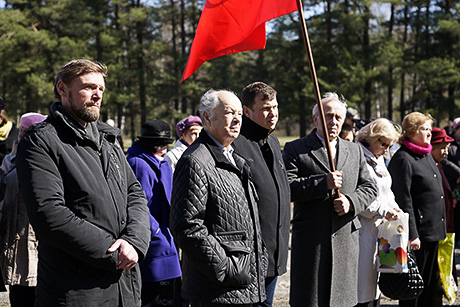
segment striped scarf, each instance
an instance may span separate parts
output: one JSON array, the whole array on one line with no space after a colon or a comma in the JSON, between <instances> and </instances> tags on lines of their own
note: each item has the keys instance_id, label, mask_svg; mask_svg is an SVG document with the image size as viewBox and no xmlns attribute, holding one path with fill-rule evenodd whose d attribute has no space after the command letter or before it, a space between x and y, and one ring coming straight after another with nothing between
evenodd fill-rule
<instances>
[{"instance_id":1,"label":"striped scarf","mask_svg":"<svg viewBox=\"0 0 460 307\"><path fill-rule=\"evenodd\" d=\"M0 141L3 141L7 139L12 129L13 125L14 124L10 121L7 121L4 125L0 127Z\"/></svg>"}]
</instances>

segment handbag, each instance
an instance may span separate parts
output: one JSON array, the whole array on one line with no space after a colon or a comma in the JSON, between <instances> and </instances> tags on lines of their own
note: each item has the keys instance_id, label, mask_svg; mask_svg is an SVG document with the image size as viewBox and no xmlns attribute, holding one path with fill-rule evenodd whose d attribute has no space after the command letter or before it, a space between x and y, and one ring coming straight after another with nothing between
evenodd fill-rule
<instances>
[{"instance_id":1,"label":"handbag","mask_svg":"<svg viewBox=\"0 0 460 307\"><path fill-rule=\"evenodd\" d=\"M408 273L381 273L379 280L379 287L382 293L389 298L397 300L411 300L417 298L422 292L424 287L424 283L417 266L415 254L410 250L407 254Z\"/></svg>"},{"instance_id":2,"label":"handbag","mask_svg":"<svg viewBox=\"0 0 460 307\"><path fill-rule=\"evenodd\" d=\"M384 220L381 225L378 226L378 256L377 260L378 264L377 269L379 272L390 273L404 273L408 272L407 259L408 233L408 222L409 218L408 213L404 213L400 212L397 220Z\"/></svg>"}]
</instances>

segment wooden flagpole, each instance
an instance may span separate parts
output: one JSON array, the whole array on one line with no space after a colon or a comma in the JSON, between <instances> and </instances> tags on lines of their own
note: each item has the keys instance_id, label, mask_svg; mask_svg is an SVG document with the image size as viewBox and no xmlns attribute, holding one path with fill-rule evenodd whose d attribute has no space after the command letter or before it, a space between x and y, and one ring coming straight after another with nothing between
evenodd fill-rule
<instances>
[{"instance_id":1,"label":"wooden flagpole","mask_svg":"<svg viewBox=\"0 0 460 307\"><path fill-rule=\"evenodd\" d=\"M321 102L321 97L315 68L307 28L303 11L302 0L296 0L298 9L299 15L305 46L307 53L309 65L311 76L313 82L316 101L322 126L324 133L325 140L325 144L329 160L330 167L332 172L336 170L330 146L328 132L325 119L323 108ZM337 196L340 197L340 192L337 188Z\"/></svg>"}]
</instances>

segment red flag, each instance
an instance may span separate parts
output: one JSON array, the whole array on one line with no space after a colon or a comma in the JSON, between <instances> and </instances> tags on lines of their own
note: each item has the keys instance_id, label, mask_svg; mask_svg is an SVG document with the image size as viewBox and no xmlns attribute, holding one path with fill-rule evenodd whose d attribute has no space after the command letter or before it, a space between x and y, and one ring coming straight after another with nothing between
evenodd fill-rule
<instances>
[{"instance_id":1,"label":"red flag","mask_svg":"<svg viewBox=\"0 0 460 307\"><path fill-rule=\"evenodd\" d=\"M250 50L261 49L265 48L266 41L265 22L275 18L292 12L297 9L297 5L296 0L207 0L204 7L197 29L186 66L182 76L181 82L191 76L204 62L227 54Z\"/></svg>"}]
</instances>

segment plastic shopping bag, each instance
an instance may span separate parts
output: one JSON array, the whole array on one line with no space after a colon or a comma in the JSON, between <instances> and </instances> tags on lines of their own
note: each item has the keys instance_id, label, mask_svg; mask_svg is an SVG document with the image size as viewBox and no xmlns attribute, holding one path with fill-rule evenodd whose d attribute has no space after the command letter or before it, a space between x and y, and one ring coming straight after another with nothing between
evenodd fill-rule
<instances>
[{"instance_id":1,"label":"plastic shopping bag","mask_svg":"<svg viewBox=\"0 0 460 307\"><path fill-rule=\"evenodd\" d=\"M379 227L379 231L377 240L378 242L378 272L395 273L408 273L407 257L408 237L408 221L409 215L406 213L400 212L397 220L385 220Z\"/></svg>"},{"instance_id":2,"label":"plastic shopping bag","mask_svg":"<svg viewBox=\"0 0 460 307\"><path fill-rule=\"evenodd\" d=\"M438 257L439 273L444 295L450 306L454 303L456 299L456 295L457 287L452 274L452 270L454 251L455 233L448 233L446 238L439 242Z\"/></svg>"}]
</instances>

